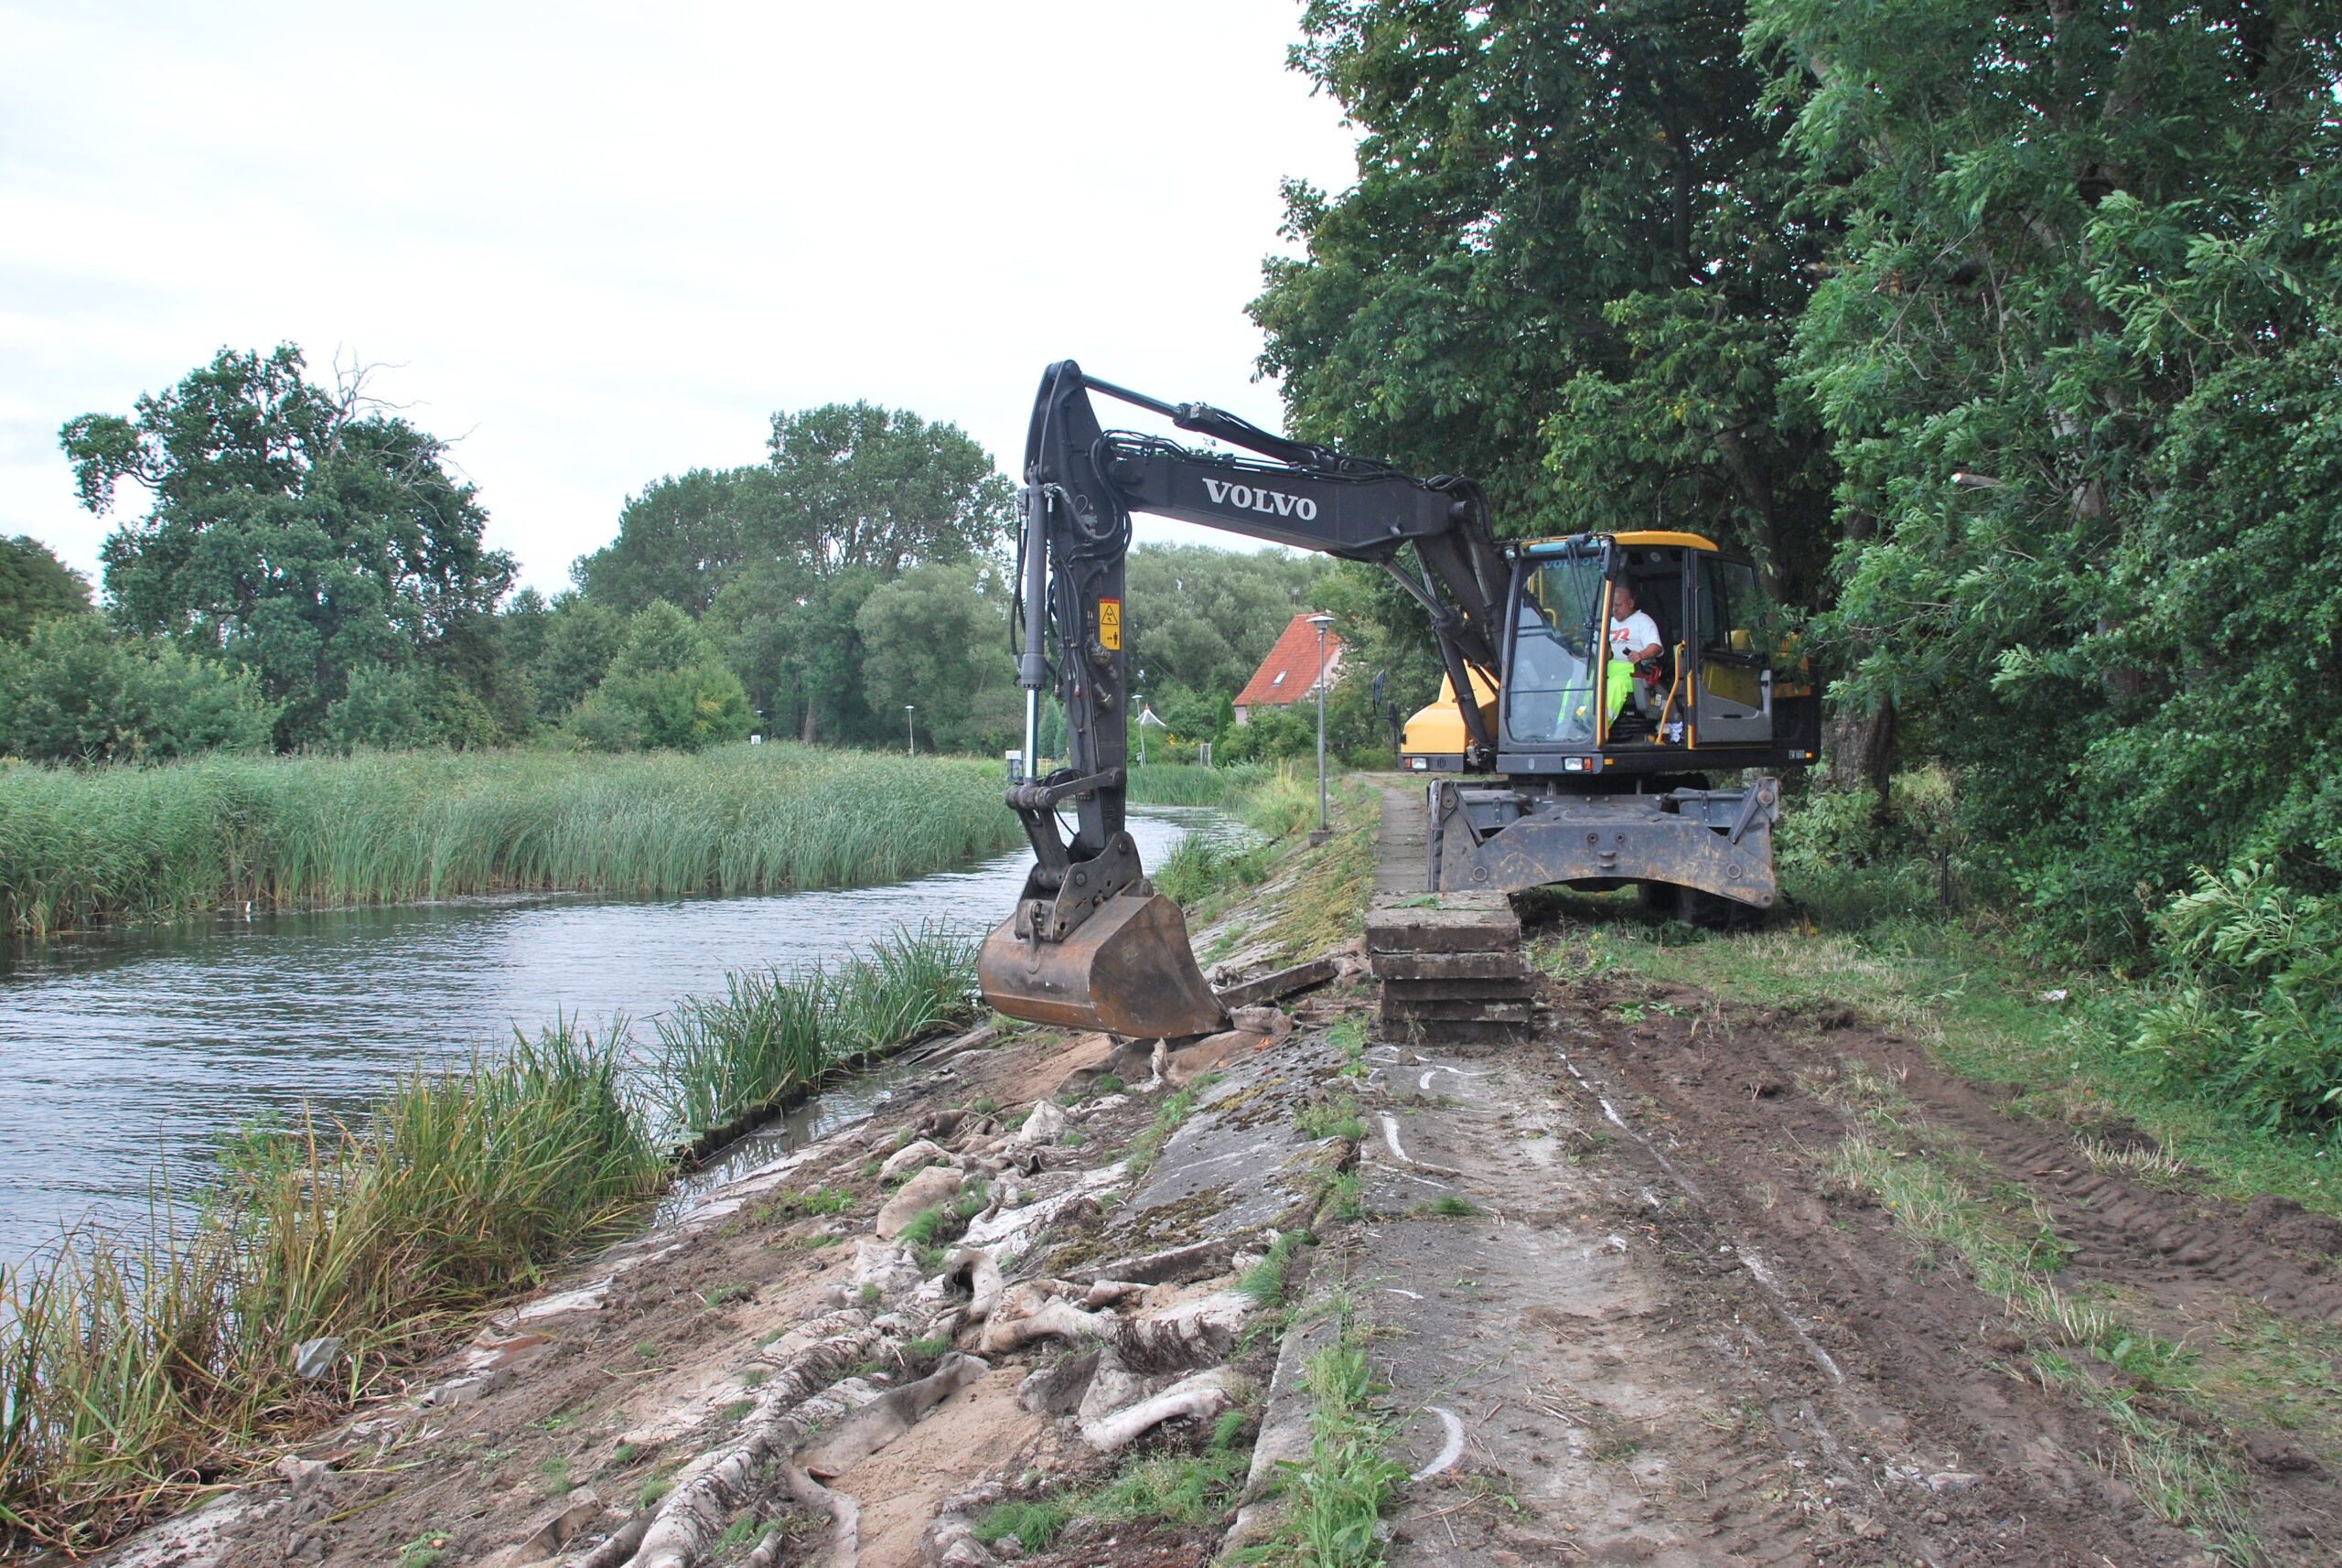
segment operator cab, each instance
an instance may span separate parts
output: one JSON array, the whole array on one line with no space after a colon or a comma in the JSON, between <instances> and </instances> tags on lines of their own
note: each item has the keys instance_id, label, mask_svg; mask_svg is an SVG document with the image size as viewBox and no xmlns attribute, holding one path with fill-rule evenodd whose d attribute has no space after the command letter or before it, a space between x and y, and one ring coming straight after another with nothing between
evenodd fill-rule
<instances>
[{"instance_id":1,"label":"operator cab","mask_svg":"<svg viewBox=\"0 0 2342 1568\"><path fill-rule=\"evenodd\" d=\"M1510 776L1616 779L1711 769L1801 765L1812 761L1818 742L1819 703L1794 639L1779 632L1778 612L1759 590L1753 564L1693 533L1649 531L1532 542L1517 548L1499 731L1499 771ZM1617 658L1608 634L1621 584L1631 590L1636 611L1656 625L1659 654L1638 665Z\"/></svg>"},{"instance_id":2,"label":"operator cab","mask_svg":"<svg viewBox=\"0 0 2342 1568\"><path fill-rule=\"evenodd\" d=\"M1810 764L1819 748L1819 701L1795 636L1779 631L1778 611L1762 594L1753 563L1694 533L1646 531L1536 541L1515 547L1501 695L1492 697L1475 678L1475 693L1499 739L1499 771L1567 787L1602 777L1621 781L1650 775ZM1401 767L1415 772L1461 772L1464 726L1451 686L1444 682L1439 701L1416 713L1406 727ZM1611 659L1606 632L1617 583L1631 587L1637 611L1655 624L1660 655L1637 667Z\"/></svg>"}]
</instances>

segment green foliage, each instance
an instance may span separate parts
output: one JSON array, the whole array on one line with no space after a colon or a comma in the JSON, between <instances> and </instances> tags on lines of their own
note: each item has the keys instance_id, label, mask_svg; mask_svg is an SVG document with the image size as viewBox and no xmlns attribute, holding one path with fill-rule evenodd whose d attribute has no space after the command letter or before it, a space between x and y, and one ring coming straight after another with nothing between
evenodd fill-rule
<instances>
[{"instance_id":1,"label":"green foliage","mask_svg":"<svg viewBox=\"0 0 2342 1568\"><path fill-rule=\"evenodd\" d=\"M694 752L747 737L753 723L740 680L722 663L705 634L681 609L657 599L628 619L625 637L602 680L572 714L568 727L584 745L597 750L671 749Z\"/></svg>"},{"instance_id":2,"label":"green foliage","mask_svg":"<svg viewBox=\"0 0 2342 1568\"><path fill-rule=\"evenodd\" d=\"M1128 768L1129 800L1133 804L1181 805L1222 805L1261 782L1263 770L1250 767L1206 768L1187 764L1156 764Z\"/></svg>"},{"instance_id":3,"label":"green foliage","mask_svg":"<svg viewBox=\"0 0 2342 1568\"><path fill-rule=\"evenodd\" d=\"M118 528L103 545L105 585L116 617L128 630L170 638L189 652L220 655L257 674L263 696L283 705L276 734L281 745L316 737L354 670L418 660L478 693L493 684L493 609L513 577L513 560L483 545L486 515L473 489L448 472L445 444L368 403L354 378L329 391L306 380L301 351L286 344L267 354L226 350L165 392L141 396L131 417L90 413L70 421L60 434L84 506L102 516L114 508L118 485L128 479L149 492L150 510Z\"/></svg>"},{"instance_id":4,"label":"green foliage","mask_svg":"<svg viewBox=\"0 0 2342 1568\"><path fill-rule=\"evenodd\" d=\"M157 768L0 768L0 929L37 932L78 928L98 919L177 917L249 899L268 906L405 901L507 888L568 888L647 897L884 884L1021 843L1014 819L1001 810L998 768L941 758L858 756L779 744L724 748L698 756L609 757L489 752L255 758L211 757Z\"/></svg>"},{"instance_id":5,"label":"green foliage","mask_svg":"<svg viewBox=\"0 0 2342 1568\"><path fill-rule=\"evenodd\" d=\"M1752 41L1776 61L1816 198L1844 231L1842 253L1797 327L1792 364L1842 466L1840 501L1853 537L1838 563L1843 596L1820 629L1846 666L1845 699L1909 711L1959 779L1962 815L2034 918L2102 953L2120 953L2148 938L2147 910L2186 883L2187 867L2265 858L2313 889L2333 886L2342 813L2330 744L2342 705L2324 650L2342 613L2337 566L2337 263L2334 29L2324 7L2281 25L2265 12L2220 26L2198 8L2087 5L2036 16L1949 2L1888 15L1804 0L1767 0L1752 8Z\"/></svg>"},{"instance_id":6,"label":"green foliage","mask_svg":"<svg viewBox=\"0 0 2342 1568\"><path fill-rule=\"evenodd\" d=\"M1021 741L1023 702L1007 650L1008 606L1006 587L992 563L971 560L919 566L872 590L854 614L854 627L865 653L861 673L874 714L903 715L905 704L914 704L922 742L940 750L994 755Z\"/></svg>"},{"instance_id":7,"label":"green foliage","mask_svg":"<svg viewBox=\"0 0 2342 1568\"><path fill-rule=\"evenodd\" d=\"M627 638L625 618L606 605L575 593L559 596L544 614L543 627L531 628L537 648L528 664L539 719L557 723L571 713L605 678Z\"/></svg>"},{"instance_id":8,"label":"green foliage","mask_svg":"<svg viewBox=\"0 0 2342 1568\"><path fill-rule=\"evenodd\" d=\"M1383 1455L1391 1429L1374 1402L1378 1391L1362 1348L1346 1322L1338 1341L1310 1357L1304 1368L1303 1382L1311 1399L1309 1458L1296 1466L1286 1461L1289 1528L1312 1568L1369 1568L1382 1558L1376 1525L1405 1477L1405 1468Z\"/></svg>"},{"instance_id":9,"label":"green foliage","mask_svg":"<svg viewBox=\"0 0 2342 1568\"><path fill-rule=\"evenodd\" d=\"M1014 1536L1026 1552L1046 1551L1069 1523L1079 1519L1112 1522L1161 1522L1198 1529L1219 1523L1235 1501L1249 1466L1250 1454L1225 1444L1215 1444L1200 1455L1158 1454L1133 1461L1105 1484L1086 1491L1049 1493L1036 1498L1011 1498L989 1508L976 1524L975 1534L987 1545Z\"/></svg>"},{"instance_id":10,"label":"green foliage","mask_svg":"<svg viewBox=\"0 0 2342 1568\"><path fill-rule=\"evenodd\" d=\"M158 640L114 638L96 615L72 615L42 620L21 646L0 643L0 753L33 760L85 763L169 760L211 750L252 751L268 746L280 707L261 695L257 677L213 660L191 656Z\"/></svg>"},{"instance_id":11,"label":"green foliage","mask_svg":"<svg viewBox=\"0 0 2342 1568\"><path fill-rule=\"evenodd\" d=\"M791 1093L809 1088L831 1069L976 1015L975 942L929 928L881 939L850 961L829 970L788 976L770 971L730 974L724 996L686 998L658 1020L662 1094L671 1126L686 1134L730 1126L745 1114L774 1106ZM817 1194L797 1200L801 1212L835 1212L843 1203Z\"/></svg>"},{"instance_id":12,"label":"green foliage","mask_svg":"<svg viewBox=\"0 0 2342 1568\"><path fill-rule=\"evenodd\" d=\"M1793 170L1780 145L1783 118L1757 107L1762 78L1744 59L1738 9L1673 0L1628 6L1486 7L1459 0L1317 0L1305 8L1297 62L1361 130L1357 186L1337 198L1297 182L1287 185L1285 231L1307 254L1267 263L1268 286L1251 308L1269 338L1262 367L1282 376L1292 429L1427 473L1469 473L1484 482L1508 533L1665 523L1758 549L1804 594L1816 593L1829 544L1828 475L1815 467L1816 436L1772 362L1806 294L1823 236L1795 215Z\"/></svg>"},{"instance_id":13,"label":"green foliage","mask_svg":"<svg viewBox=\"0 0 2342 1568\"><path fill-rule=\"evenodd\" d=\"M1271 861L1271 845L1265 843L1241 844L1224 839L1191 833L1181 840L1151 875L1158 892L1180 904L1192 907L1216 893L1233 887L1255 886L1265 878Z\"/></svg>"},{"instance_id":14,"label":"green foliage","mask_svg":"<svg viewBox=\"0 0 2342 1568\"><path fill-rule=\"evenodd\" d=\"M1314 702L1251 708L1244 724L1235 726L1214 747L1214 761L1234 764L1291 762L1316 757L1316 707Z\"/></svg>"},{"instance_id":15,"label":"green foliage","mask_svg":"<svg viewBox=\"0 0 2342 1568\"><path fill-rule=\"evenodd\" d=\"M90 610L90 585L80 574L64 565L44 544L29 536L0 537L0 642L25 640L38 622L56 617L83 614Z\"/></svg>"},{"instance_id":16,"label":"green foliage","mask_svg":"<svg viewBox=\"0 0 2342 1568\"><path fill-rule=\"evenodd\" d=\"M2157 921L2174 968L2174 993L2144 1014L2134 1047L2148 1060L2158 1081L2217 1099L2272 1128L2314 1128L2342 1114L2342 899L2301 896L2277 883L2270 867L2256 865L2218 875L2199 869L2196 889L2174 900Z\"/></svg>"},{"instance_id":17,"label":"green foliage","mask_svg":"<svg viewBox=\"0 0 2342 1568\"><path fill-rule=\"evenodd\" d=\"M327 710L324 736L342 748L360 746L398 749L443 745L462 748L495 745L502 736L502 726L477 694L429 669L375 666L352 671L344 696Z\"/></svg>"},{"instance_id":18,"label":"green foliage","mask_svg":"<svg viewBox=\"0 0 2342 1568\"><path fill-rule=\"evenodd\" d=\"M1286 1233L1279 1236L1259 1261L1249 1267L1239 1276L1234 1288L1259 1307L1273 1307L1281 1305L1286 1293L1292 1261L1304 1239L1297 1233Z\"/></svg>"},{"instance_id":19,"label":"green foliage","mask_svg":"<svg viewBox=\"0 0 2342 1568\"><path fill-rule=\"evenodd\" d=\"M578 563L575 574L591 596L630 610L661 598L702 616L725 660L743 682L752 710L765 714L779 734L882 743L900 726L901 710L866 694L858 614L870 595L921 565L964 563L994 548L1011 516L1011 489L988 456L954 425L929 423L912 413L855 403L774 415L768 464L723 475L703 471L660 482L628 503L615 543ZM954 705L937 701L934 719L960 721Z\"/></svg>"}]
</instances>

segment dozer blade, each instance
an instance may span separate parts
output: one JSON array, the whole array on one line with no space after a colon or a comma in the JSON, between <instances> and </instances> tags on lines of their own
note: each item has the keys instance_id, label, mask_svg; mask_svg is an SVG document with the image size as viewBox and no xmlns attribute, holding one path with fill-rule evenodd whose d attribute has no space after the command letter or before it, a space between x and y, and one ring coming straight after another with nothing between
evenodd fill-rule
<instances>
[{"instance_id":1,"label":"dozer blade","mask_svg":"<svg viewBox=\"0 0 2342 1568\"><path fill-rule=\"evenodd\" d=\"M991 1007L1011 1017L1061 1026L1106 1030L1127 1037L1180 1036L1215 1032L1226 1026L1228 1016L1193 958L1182 913L1175 902L1160 894L1118 892L1062 941L1051 942L1019 937L1015 918L993 930L980 951L979 973L983 997Z\"/></svg>"}]
</instances>

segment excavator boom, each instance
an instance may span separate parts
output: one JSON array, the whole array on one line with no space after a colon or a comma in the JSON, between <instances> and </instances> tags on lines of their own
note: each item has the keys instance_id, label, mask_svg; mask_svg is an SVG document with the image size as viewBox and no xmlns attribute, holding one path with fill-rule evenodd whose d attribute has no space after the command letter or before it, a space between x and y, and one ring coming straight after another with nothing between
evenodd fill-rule
<instances>
[{"instance_id":1,"label":"excavator boom","mask_svg":"<svg viewBox=\"0 0 2342 1568\"><path fill-rule=\"evenodd\" d=\"M1129 707L1123 583L1134 510L1384 566L1430 614L1444 665L1458 691L1497 682L1508 564L1494 539L1478 487L1462 478L1416 479L1382 465L1277 435L1206 404L1166 403L1090 378L1069 360L1046 371L1029 425L1021 501L1019 682L1026 693L1025 758L1036 758L1040 694L1054 691L1068 718L1066 767L1011 787L1007 801L1024 824L1036 856L1014 914L989 935L979 958L984 999L1005 1015L1144 1038L1196 1036L1225 1026L1226 1012L1196 964L1178 906L1153 890L1125 825ZM1193 452L1166 440L1101 428L1090 396L1093 391L1152 411L1186 428L1259 456ZM1466 716L1467 747L1481 767L1493 759L1495 741L1476 709ZM1058 813L1069 805L1074 820L1069 839Z\"/></svg>"}]
</instances>

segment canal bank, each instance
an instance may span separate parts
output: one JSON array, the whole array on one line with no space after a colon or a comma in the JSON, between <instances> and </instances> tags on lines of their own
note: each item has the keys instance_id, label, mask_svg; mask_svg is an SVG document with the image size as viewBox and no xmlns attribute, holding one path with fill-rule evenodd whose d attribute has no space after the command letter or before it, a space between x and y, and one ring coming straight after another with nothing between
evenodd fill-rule
<instances>
[{"instance_id":1,"label":"canal bank","mask_svg":"<svg viewBox=\"0 0 2342 1568\"><path fill-rule=\"evenodd\" d=\"M1197 1568L1214 1560L1486 1568L1585 1561L1820 1565L2321 1563L2333 1560L2337 1443L2322 1357L2342 1312L2312 1219L2148 1187L2122 1165L2091 1165L2090 1130L2036 1120L1945 1072L1909 1028L1844 1006L1761 1006L1642 977L1618 962L1616 927L1640 918L1618 899L1527 932L1540 1009L1506 1042L1445 1039L1437 1018L1386 1028L1370 952L1337 940L1317 981L1211 1040L1164 1054L1044 1030L990 1036L920 1069L871 1117L737 1175L652 1235L609 1251L485 1321L413 1379L114 1558L140 1568L267 1563L822 1568ZM1240 974L1300 958L1292 932L1362 926L1377 855L1355 815L1334 844L1271 857L1256 885L1206 897L1197 941ZM1404 905L1405 832L1383 841L1387 899Z\"/></svg>"},{"instance_id":2,"label":"canal bank","mask_svg":"<svg viewBox=\"0 0 2342 1568\"><path fill-rule=\"evenodd\" d=\"M453 1066L568 1017L601 1037L617 1020L632 1024L640 1059L654 1050L658 1019L681 998L722 993L728 974L768 968L791 973L834 963L903 928L975 932L996 920L1021 886L1027 857L1021 850L895 885L718 898L608 901L572 896L500 895L390 908L255 913L9 944L0 950L0 1264L27 1259L68 1222L137 1222L157 1181L184 1199L203 1182L221 1137L252 1122L359 1116L396 1077L418 1067ZM1158 865L1189 831L1216 832L1228 819L1214 808L1146 808L1133 811L1131 828L1149 865Z\"/></svg>"}]
</instances>

